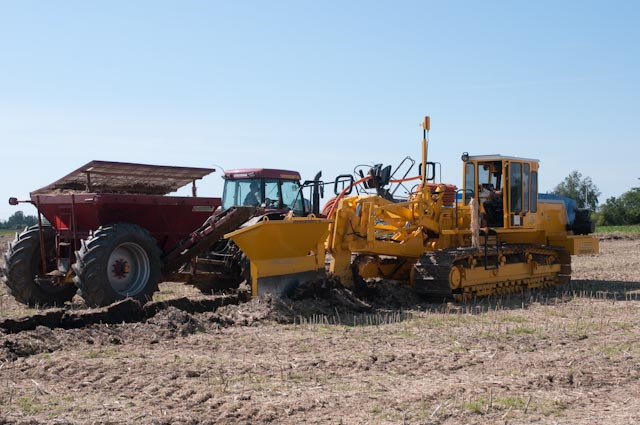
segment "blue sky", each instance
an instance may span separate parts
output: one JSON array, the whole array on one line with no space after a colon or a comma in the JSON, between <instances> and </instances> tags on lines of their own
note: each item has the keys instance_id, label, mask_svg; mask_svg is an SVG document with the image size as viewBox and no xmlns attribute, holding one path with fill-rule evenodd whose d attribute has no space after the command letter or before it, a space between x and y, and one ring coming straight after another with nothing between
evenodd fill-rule
<instances>
[{"instance_id":1,"label":"blue sky","mask_svg":"<svg viewBox=\"0 0 640 425\"><path fill-rule=\"evenodd\" d=\"M640 184L637 156L640 130L640 2L409 2L309 2L120 1L90 2L0 1L0 139L3 160L0 166L0 218L6 218L16 210L5 202L9 196L27 197L29 193L93 159L192 166L296 168L308 179L320 169L326 178L351 171L355 164L380 162L395 164L405 156L420 157L420 120L425 113L432 117L430 159L443 163L442 180L461 185L460 153L514 155L541 159L540 190L550 190L574 169L592 177L602 192L600 203ZM218 172L200 184L200 195L221 196L222 182Z\"/></svg>"}]
</instances>

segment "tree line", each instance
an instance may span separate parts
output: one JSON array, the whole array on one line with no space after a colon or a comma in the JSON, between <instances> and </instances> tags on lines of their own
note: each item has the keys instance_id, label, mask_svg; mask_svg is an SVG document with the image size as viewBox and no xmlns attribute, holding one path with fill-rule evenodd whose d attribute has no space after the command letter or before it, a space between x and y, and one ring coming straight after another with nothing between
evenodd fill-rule
<instances>
[{"instance_id":1,"label":"tree line","mask_svg":"<svg viewBox=\"0 0 640 425\"><path fill-rule=\"evenodd\" d=\"M0 220L0 229L10 229L21 230L28 226L32 226L37 224L37 218L32 215L26 215L21 211L17 211L6 220Z\"/></svg>"}]
</instances>

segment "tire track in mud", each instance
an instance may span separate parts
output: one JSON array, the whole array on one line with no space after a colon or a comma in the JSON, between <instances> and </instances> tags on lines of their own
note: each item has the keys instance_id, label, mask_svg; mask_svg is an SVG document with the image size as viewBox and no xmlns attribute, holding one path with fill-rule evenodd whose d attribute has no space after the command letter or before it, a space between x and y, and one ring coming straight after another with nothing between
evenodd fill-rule
<instances>
[{"instance_id":1,"label":"tire track in mud","mask_svg":"<svg viewBox=\"0 0 640 425\"><path fill-rule=\"evenodd\" d=\"M347 314L375 313L379 310L398 309L405 307L415 307L426 302L406 286L394 281L380 282L374 287L357 290L351 290L342 286L337 280L322 280L301 285L291 298L281 298L268 295L250 300L245 292L208 296L203 295L195 297L187 296L142 304L135 299L126 299L101 308L78 310L63 308L46 309L27 316L0 320L0 332L11 334L33 330L41 326L51 329L76 329L98 324L112 324L146 322L162 311L172 308L191 314L214 312L222 307L230 305L241 305L238 311L249 317L253 315L271 316L275 321L290 323L296 316L321 315L333 315L336 311Z\"/></svg>"},{"instance_id":2,"label":"tire track in mud","mask_svg":"<svg viewBox=\"0 0 640 425\"><path fill-rule=\"evenodd\" d=\"M395 294L399 289L393 285L371 297L358 298L349 289L333 284L327 286L325 282L319 282L299 289L296 299L284 299L268 296L258 297L247 301L243 293L226 295L185 297L147 303L143 305L132 299L124 300L106 307L86 310L58 309L43 310L27 316L0 320L0 361L12 361L44 353L63 351L70 347L82 345L93 347L114 347L134 341L145 344L160 344L178 337L184 337L199 332L214 331L231 326L255 326L266 320L278 323L293 323L297 317L330 314L339 311L342 318L374 311L381 305L389 305L390 293ZM404 305L407 299L394 300Z\"/></svg>"},{"instance_id":3,"label":"tire track in mud","mask_svg":"<svg viewBox=\"0 0 640 425\"><path fill-rule=\"evenodd\" d=\"M199 313L213 311L225 305L236 304L240 302L239 296L229 295L194 298L182 297L163 301L151 302L143 304L133 299L126 299L103 308L76 311L63 309L52 309L19 318L9 318L0 321L0 330L11 334L35 329L41 326L51 329L61 328L66 329L73 329L80 328L95 324L112 324L140 322L152 318L161 311L168 309L172 307L187 313Z\"/></svg>"}]
</instances>

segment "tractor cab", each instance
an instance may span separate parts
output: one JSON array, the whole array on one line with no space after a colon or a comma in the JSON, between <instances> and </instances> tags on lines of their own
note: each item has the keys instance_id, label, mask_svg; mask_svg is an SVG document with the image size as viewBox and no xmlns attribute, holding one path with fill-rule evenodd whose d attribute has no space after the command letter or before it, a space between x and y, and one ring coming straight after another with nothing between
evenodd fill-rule
<instances>
[{"instance_id":1,"label":"tractor cab","mask_svg":"<svg viewBox=\"0 0 640 425\"><path fill-rule=\"evenodd\" d=\"M538 209L538 160L497 155L471 156L465 153L462 157L464 162L463 177L464 186L463 197L466 206L473 197L478 201L479 209L482 214L482 222L481 226L499 228L532 228L536 225L535 215Z\"/></svg>"},{"instance_id":2,"label":"tractor cab","mask_svg":"<svg viewBox=\"0 0 640 425\"><path fill-rule=\"evenodd\" d=\"M300 188L300 174L295 171L259 168L261 169L242 169L226 171L223 177L225 181L222 202L222 208L226 210L234 206L251 206L275 210L285 210L292 211L297 216L305 216L309 208L302 195Z\"/></svg>"}]
</instances>

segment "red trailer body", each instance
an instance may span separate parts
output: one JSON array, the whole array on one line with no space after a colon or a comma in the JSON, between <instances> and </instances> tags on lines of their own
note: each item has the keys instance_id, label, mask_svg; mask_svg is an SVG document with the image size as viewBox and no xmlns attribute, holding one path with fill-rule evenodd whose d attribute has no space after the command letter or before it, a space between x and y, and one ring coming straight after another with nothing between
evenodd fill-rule
<instances>
[{"instance_id":1,"label":"red trailer body","mask_svg":"<svg viewBox=\"0 0 640 425\"><path fill-rule=\"evenodd\" d=\"M203 224L221 204L221 199L212 197L196 197L195 181L201 179L215 170L206 168L163 166L103 161L92 161L54 182L31 193L31 201L57 231L58 239L76 244L81 239L86 239L90 231L96 231L100 226L122 222L136 224L147 230L156 240L164 255L181 240ZM190 183L193 184L193 197L165 196Z\"/></svg>"},{"instance_id":2,"label":"red trailer body","mask_svg":"<svg viewBox=\"0 0 640 425\"><path fill-rule=\"evenodd\" d=\"M71 194L34 194L30 197L38 209L64 239L78 240L86 238L91 230L96 230L99 226L120 222L126 222L136 224L148 230L157 241L160 248L165 254L182 239L203 224L221 204L221 199L212 197L180 197L156 195L101 193L73 193Z\"/></svg>"}]
</instances>

